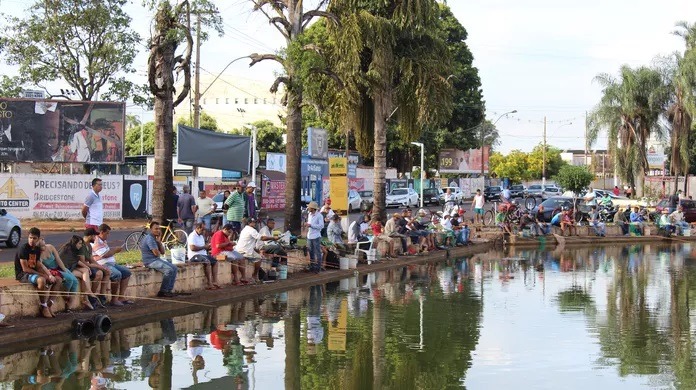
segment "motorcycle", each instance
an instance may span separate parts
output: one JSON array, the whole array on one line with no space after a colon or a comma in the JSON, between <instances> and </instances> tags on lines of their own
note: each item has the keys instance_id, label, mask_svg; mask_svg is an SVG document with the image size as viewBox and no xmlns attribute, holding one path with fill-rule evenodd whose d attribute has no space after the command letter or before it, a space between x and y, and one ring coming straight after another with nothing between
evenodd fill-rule
<instances>
[{"instance_id":1,"label":"motorcycle","mask_svg":"<svg viewBox=\"0 0 696 390\"><path fill-rule=\"evenodd\" d=\"M615 215L618 211L619 210L612 206L600 206L598 212L598 217L599 221L604 223L613 222Z\"/></svg>"}]
</instances>

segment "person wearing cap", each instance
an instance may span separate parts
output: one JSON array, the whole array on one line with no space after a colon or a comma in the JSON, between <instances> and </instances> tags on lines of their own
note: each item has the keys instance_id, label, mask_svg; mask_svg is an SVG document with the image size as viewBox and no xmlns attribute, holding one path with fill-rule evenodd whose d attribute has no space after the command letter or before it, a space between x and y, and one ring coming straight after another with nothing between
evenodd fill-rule
<instances>
[{"instance_id":1,"label":"person wearing cap","mask_svg":"<svg viewBox=\"0 0 696 390\"><path fill-rule=\"evenodd\" d=\"M661 215L659 219L659 222L658 227L662 229L669 235L673 234L676 230L676 226L672 224L672 221L670 220L669 211L668 209L664 208L661 213Z\"/></svg>"},{"instance_id":2,"label":"person wearing cap","mask_svg":"<svg viewBox=\"0 0 696 390\"><path fill-rule=\"evenodd\" d=\"M255 182L251 181L246 185L246 191L244 194L245 207L244 212L244 218L257 218L257 207L255 194L256 186Z\"/></svg>"},{"instance_id":3,"label":"person wearing cap","mask_svg":"<svg viewBox=\"0 0 696 390\"><path fill-rule=\"evenodd\" d=\"M232 284L235 285L245 284L249 282L244 279L241 270L242 264L237 264L243 260L243 256L239 252L234 249L236 244L236 243L230 240L230 236L234 233L234 229L233 224L229 223L213 234L210 245L211 247L211 255L217 259L226 260L231 263L232 280Z\"/></svg>"},{"instance_id":4,"label":"person wearing cap","mask_svg":"<svg viewBox=\"0 0 696 390\"><path fill-rule=\"evenodd\" d=\"M331 199L327 197L324 204L320 210L320 214L321 213L325 215L326 221L330 222L333 218L335 214L331 207Z\"/></svg>"},{"instance_id":5,"label":"person wearing cap","mask_svg":"<svg viewBox=\"0 0 696 390\"><path fill-rule=\"evenodd\" d=\"M278 240L272 236L261 235L256 229L257 221L255 217L249 217L247 221L247 225L243 228L238 241L237 247L237 251L243 255L246 260L251 262L254 264L254 268L252 277L255 282L258 282L258 275L261 264L261 257L256 251L257 241L274 241Z\"/></svg>"},{"instance_id":6,"label":"person wearing cap","mask_svg":"<svg viewBox=\"0 0 696 390\"><path fill-rule=\"evenodd\" d=\"M321 231L324 227L324 220L322 214L318 212L319 207L315 201L311 201L307 206L308 212L307 222L304 224L308 229L307 238L307 242L310 260L310 270L316 273L320 272L322 265L322 258L323 256L321 248Z\"/></svg>"},{"instance_id":7,"label":"person wearing cap","mask_svg":"<svg viewBox=\"0 0 696 390\"><path fill-rule=\"evenodd\" d=\"M185 231L189 234L193 231L193 226L195 218L195 210L196 202L194 197L190 193L190 189L188 185L184 185L182 191L177 201L178 223L182 225Z\"/></svg>"},{"instance_id":8,"label":"person wearing cap","mask_svg":"<svg viewBox=\"0 0 696 390\"><path fill-rule=\"evenodd\" d=\"M593 205L589 214L589 225L593 227L596 235L600 237L606 237L606 227L605 223L601 222L599 218L599 212L597 206Z\"/></svg>"},{"instance_id":9,"label":"person wearing cap","mask_svg":"<svg viewBox=\"0 0 696 390\"><path fill-rule=\"evenodd\" d=\"M243 184L240 180L236 185L235 189L228 198L223 202L228 206L227 215L228 223L232 225L232 230L239 234L241 231L241 222L244 216L245 210L245 198L243 192Z\"/></svg>"},{"instance_id":10,"label":"person wearing cap","mask_svg":"<svg viewBox=\"0 0 696 390\"><path fill-rule=\"evenodd\" d=\"M640 234L640 235L644 235L643 225L644 223L644 218L640 210L639 206L634 206L633 208L633 212L630 213L630 222L631 224L636 226Z\"/></svg>"},{"instance_id":11,"label":"person wearing cap","mask_svg":"<svg viewBox=\"0 0 696 390\"><path fill-rule=\"evenodd\" d=\"M684 230L690 227L689 223L684 220L683 207L682 205L679 205L676 210L669 215L670 220L675 226L678 234L683 235Z\"/></svg>"}]
</instances>

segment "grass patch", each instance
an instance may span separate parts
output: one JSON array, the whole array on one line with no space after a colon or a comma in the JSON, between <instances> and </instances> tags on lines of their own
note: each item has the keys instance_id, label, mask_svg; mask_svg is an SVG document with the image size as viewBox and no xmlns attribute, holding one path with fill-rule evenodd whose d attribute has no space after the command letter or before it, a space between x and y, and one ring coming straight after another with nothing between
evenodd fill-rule
<instances>
[{"instance_id":1,"label":"grass patch","mask_svg":"<svg viewBox=\"0 0 696 390\"><path fill-rule=\"evenodd\" d=\"M126 265L138 263L142 262L142 257L140 251L133 251L129 252L122 252L115 255L116 260L117 264ZM0 278L15 278L14 266L13 262L8 264L0 265Z\"/></svg>"}]
</instances>

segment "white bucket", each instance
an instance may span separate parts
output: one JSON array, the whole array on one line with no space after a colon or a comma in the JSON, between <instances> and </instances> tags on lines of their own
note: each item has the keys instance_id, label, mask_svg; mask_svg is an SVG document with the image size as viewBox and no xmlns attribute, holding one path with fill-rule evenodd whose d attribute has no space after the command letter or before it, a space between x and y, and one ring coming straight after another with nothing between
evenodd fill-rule
<instances>
[{"instance_id":1,"label":"white bucket","mask_svg":"<svg viewBox=\"0 0 696 390\"><path fill-rule=\"evenodd\" d=\"M357 267L358 261L357 257L353 258L349 258L349 269L356 269Z\"/></svg>"},{"instance_id":2,"label":"white bucket","mask_svg":"<svg viewBox=\"0 0 696 390\"><path fill-rule=\"evenodd\" d=\"M278 279L281 280L287 279L288 271L288 266L286 265L279 265L278 270Z\"/></svg>"},{"instance_id":3,"label":"white bucket","mask_svg":"<svg viewBox=\"0 0 696 390\"><path fill-rule=\"evenodd\" d=\"M343 257L339 259L340 263L340 268L341 270L345 270L349 269L349 265L350 261L348 258L344 257Z\"/></svg>"},{"instance_id":4,"label":"white bucket","mask_svg":"<svg viewBox=\"0 0 696 390\"><path fill-rule=\"evenodd\" d=\"M348 279L342 279L340 280L339 289L341 291L349 291L350 289L350 279L346 278Z\"/></svg>"},{"instance_id":5,"label":"white bucket","mask_svg":"<svg viewBox=\"0 0 696 390\"><path fill-rule=\"evenodd\" d=\"M367 254L367 259L368 263L370 263L377 260L376 257L377 254L376 249L370 249Z\"/></svg>"},{"instance_id":6,"label":"white bucket","mask_svg":"<svg viewBox=\"0 0 696 390\"><path fill-rule=\"evenodd\" d=\"M683 229L683 236L688 237L692 236L691 235L691 229L689 228L685 228L687 229Z\"/></svg>"}]
</instances>

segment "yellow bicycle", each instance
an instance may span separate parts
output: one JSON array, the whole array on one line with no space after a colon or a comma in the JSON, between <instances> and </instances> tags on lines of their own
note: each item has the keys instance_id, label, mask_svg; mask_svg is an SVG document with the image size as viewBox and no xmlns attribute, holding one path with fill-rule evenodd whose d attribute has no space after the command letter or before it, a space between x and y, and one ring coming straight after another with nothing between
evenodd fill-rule
<instances>
[{"instance_id":1,"label":"yellow bicycle","mask_svg":"<svg viewBox=\"0 0 696 390\"><path fill-rule=\"evenodd\" d=\"M163 230L161 241L166 249L170 249L178 247L186 247L187 235L185 231L181 229L176 229L172 227L174 220L168 218L166 226L160 226ZM134 251L139 250L143 239L149 231L152 220L152 216L148 216L148 221L142 231L130 233L126 239L124 245L126 251Z\"/></svg>"}]
</instances>

